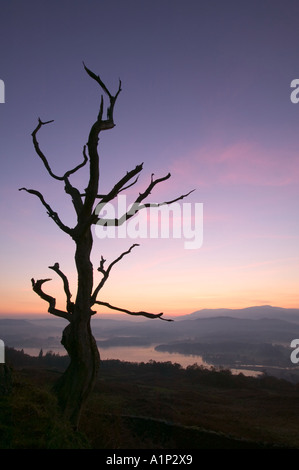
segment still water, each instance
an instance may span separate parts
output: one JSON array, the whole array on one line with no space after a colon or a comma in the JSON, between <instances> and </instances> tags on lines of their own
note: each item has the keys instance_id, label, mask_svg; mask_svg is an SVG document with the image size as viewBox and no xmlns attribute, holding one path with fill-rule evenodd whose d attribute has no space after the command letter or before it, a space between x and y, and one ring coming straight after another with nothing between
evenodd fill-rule
<instances>
[{"instance_id":1,"label":"still water","mask_svg":"<svg viewBox=\"0 0 299 470\"><path fill-rule=\"evenodd\" d=\"M201 356L195 355L185 355L177 353L173 353L156 351L154 345L147 347L121 347L101 348L100 353L101 359L104 360L112 359L130 362L136 362L140 363L143 362L147 363L151 360L158 362L167 362L178 363L184 368L194 364L201 365L209 368L213 366L205 362ZM231 369L232 373L237 374L241 372L245 375L250 376L258 376L260 373L256 371L243 369ZM31 348L25 348L24 352L33 356L37 356L41 349ZM52 348L51 351L56 354L65 355L65 350L60 347L58 348ZM43 354L47 354L48 350L43 350Z\"/></svg>"}]
</instances>

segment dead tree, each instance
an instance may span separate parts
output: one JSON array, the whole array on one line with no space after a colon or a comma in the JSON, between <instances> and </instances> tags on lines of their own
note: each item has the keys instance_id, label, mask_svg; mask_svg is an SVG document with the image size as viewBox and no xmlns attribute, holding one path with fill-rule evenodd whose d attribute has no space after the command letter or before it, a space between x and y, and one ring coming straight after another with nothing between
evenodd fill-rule
<instances>
[{"instance_id":1,"label":"dead tree","mask_svg":"<svg viewBox=\"0 0 299 470\"><path fill-rule=\"evenodd\" d=\"M98 144L100 132L111 129L115 126L113 113L115 104L121 91L121 80L116 94L112 95L100 77L96 75L83 64L86 72L100 87L107 96L109 102L106 112L106 118L103 117L104 109L104 99L102 94L98 115L90 130L87 143L83 148L83 161L60 177L53 172L46 157L40 147L37 136L41 128L54 121L43 122L39 119L36 127L32 133L34 149L51 177L62 182L66 193L70 196L77 218L77 223L73 228L64 224L59 215L46 201L42 193L34 189L19 188L37 197L46 210L48 215L62 231L69 235L75 244L75 262L77 273L77 290L75 300L73 301L67 276L63 273L57 261L53 266L49 266L62 280L66 301L66 307L63 311L56 308L56 299L44 291L44 284L52 279L31 279L33 291L49 304L48 313L67 319L68 323L63 332L61 343L65 348L70 358L70 364L55 386L55 391L64 416L77 428L81 410L84 403L92 390L97 377L100 361L99 352L91 330L90 320L95 313L95 305L103 306L132 315L164 320L163 313L151 313L143 311L135 312L116 306L99 299L99 294L109 276L111 268L138 245L134 244L106 267L104 257L100 259L98 270L101 275L101 281L94 287L93 266L91 262L91 253L93 244L92 225L99 223L103 225L111 224L120 225L143 209L151 204L144 202L156 185L167 180L170 174L155 180L152 175L149 183L144 192L139 194L134 203L134 208L113 221L103 219L98 215L96 209L99 203L103 207L118 196L118 194L136 183L144 164L138 165L123 176L107 194L99 194L99 163ZM71 184L70 177L87 164L89 165L89 180L86 188L83 193L76 187ZM160 204L170 204L187 196L189 193Z\"/></svg>"}]
</instances>

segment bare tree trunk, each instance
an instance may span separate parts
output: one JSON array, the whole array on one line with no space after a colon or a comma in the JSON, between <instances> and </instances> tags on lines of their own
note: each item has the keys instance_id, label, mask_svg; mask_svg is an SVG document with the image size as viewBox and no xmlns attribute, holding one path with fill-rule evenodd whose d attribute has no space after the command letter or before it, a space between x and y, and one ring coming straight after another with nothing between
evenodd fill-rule
<instances>
[{"instance_id":1,"label":"bare tree trunk","mask_svg":"<svg viewBox=\"0 0 299 470\"><path fill-rule=\"evenodd\" d=\"M70 357L71 362L67 369L55 385L54 390L56 395L64 417L69 420L75 429L77 429L80 417L81 410L88 397L93 389L96 380L100 362L100 357L95 340L91 332L90 323L89 318L85 318L78 321L72 321L65 329L63 333L62 342Z\"/></svg>"},{"instance_id":2,"label":"bare tree trunk","mask_svg":"<svg viewBox=\"0 0 299 470\"><path fill-rule=\"evenodd\" d=\"M107 109L107 119L103 119L103 96L101 96L100 109L96 120L91 127L87 144L88 156L84 145L83 152L83 162L71 169L61 176L53 173L46 157L40 147L37 138L37 134L43 126L52 122L38 120L38 124L32 134L34 149L52 178L64 182L65 186L65 191L71 198L77 217L77 225L72 228L64 224L59 215L46 201L42 193L33 189L19 188L38 197L50 217L62 231L69 235L76 244L75 260L78 278L77 295L74 303L71 299L71 294L67 277L61 270L57 262L49 268L56 272L63 282L64 291L66 296L66 310L56 309L56 299L43 291L42 286L48 279L31 280L33 290L49 304L48 312L56 316L66 319L69 323L63 332L62 343L70 357L70 365L55 386L55 391L64 416L77 428L81 410L95 384L100 363L100 357L96 342L91 332L90 319L95 312L91 310L95 304L103 306L132 315L164 320L162 312L157 314L142 311L134 312L118 307L97 298L99 293L106 282L113 266L132 250L137 244L132 245L130 249L124 252L106 267L105 260L102 256L98 270L103 277L93 291L93 267L91 261L91 253L93 242L91 227L95 224L119 226L142 209L153 206L167 205L184 198L193 191L166 202L152 204L144 202L156 185L170 178L170 173L163 177L155 179L153 173L147 187L144 192L139 194L133 205L134 209L125 213L118 219L111 220L103 218L97 215L96 208L98 204L103 206L113 200L124 190L134 185L137 181L143 165L138 165L122 177L107 194L98 194L99 184L99 156L97 150L100 132L111 129L115 126L113 116L114 106L121 89L121 81L115 97L111 94L101 79L84 65L86 71L90 77L98 83L109 99L109 105ZM84 166L89 161L89 181L84 193L72 185L69 178Z\"/></svg>"},{"instance_id":3,"label":"bare tree trunk","mask_svg":"<svg viewBox=\"0 0 299 470\"><path fill-rule=\"evenodd\" d=\"M74 427L77 427L81 409L94 386L96 380L100 362L100 357L96 342L91 332L90 319L92 315L90 301L93 285L93 267L90 260L90 256L92 245L92 237L90 227L77 243L75 258L78 275L78 288L76 301L70 323L63 331L62 342L70 357L71 362L64 374L55 386L55 391L64 415L72 423Z\"/></svg>"}]
</instances>

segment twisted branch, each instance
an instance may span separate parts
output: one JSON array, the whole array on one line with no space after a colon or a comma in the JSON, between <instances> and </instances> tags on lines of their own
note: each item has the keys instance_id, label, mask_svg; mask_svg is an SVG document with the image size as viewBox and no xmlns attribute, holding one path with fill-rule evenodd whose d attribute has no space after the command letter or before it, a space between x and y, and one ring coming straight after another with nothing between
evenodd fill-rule
<instances>
[{"instance_id":1,"label":"twisted branch","mask_svg":"<svg viewBox=\"0 0 299 470\"><path fill-rule=\"evenodd\" d=\"M56 316L64 318L69 321L71 320L71 316L69 312L62 311L58 309L56 309L56 299L42 291L42 284L46 282L52 280L50 279L43 279L35 281L32 277L31 282L33 291L39 295L42 299L49 303L49 305L48 312Z\"/></svg>"},{"instance_id":2,"label":"twisted branch","mask_svg":"<svg viewBox=\"0 0 299 470\"><path fill-rule=\"evenodd\" d=\"M65 294L66 294L66 300L67 298L66 305L67 311L68 313L72 313L74 309L74 304L71 300L72 295L69 288L69 282L67 276L60 270L59 263L55 263L53 266L49 266L49 268L56 272L61 278L63 282Z\"/></svg>"},{"instance_id":3,"label":"twisted branch","mask_svg":"<svg viewBox=\"0 0 299 470\"><path fill-rule=\"evenodd\" d=\"M144 316L144 317L153 319L154 318L158 318L165 321L171 322L173 321L172 319L168 319L162 318L163 312L158 314L155 314L143 311L135 312L126 309L113 306L107 302L99 301L95 301L96 304L104 306L114 310L123 312L130 315L137 316Z\"/></svg>"},{"instance_id":4,"label":"twisted branch","mask_svg":"<svg viewBox=\"0 0 299 470\"><path fill-rule=\"evenodd\" d=\"M64 176L59 176L53 173L47 159L44 154L41 150L39 144L37 140L37 134L42 126L53 122L53 120L42 122L40 118L38 118L38 124L32 133L33 143L36 152L42 161L44 165L50 176L57 180L65 182L65 192L71 195L74 207L78 216L79 216L81 210L83 205L81 197L79 191L70 184L68 177L73 174L83 167L87 163L88 159L84 145L83 152L83 162L77 165L76 167L65 172ZM72 229L62 223L57 213L53 211L51 207L46 203L44 198L42 194L38 191L31 189L21 188L18 190L24 190L38 197L44 206L47 210L48 215L52 218L59 227L62 230L72 236Z\"/></svg>"},{"instance_id":5,"label":"twisted branch","mask_svg":"<svg viewBox=\"0 0 299 470\"><path fill-rule=\"evenodd\" d=\"M24 188L19 188L19 192L23 190L38 197L43 205L47 210L47 213L52 220L56 223L61 230L68 234L72 236L72 229L64 224L63 223L60 219L58 215L50 206L45 200L42 194L38 191L32 189L28 189L23 187Z\"/></svg>"},{"instance_id":6,"label":"twisted branch","mask_svg":"<svg viewBox=\"0 0 299 470\"><path fill-rule=\"evenodd\" d=\"M83 156L84 158L83 162L78 165L74 168L70 170L67 171L63 176L59 176L53 173L51 169L47 159L44 154L41 150L38 142L36 137L38 132L42 126L54 122L54 120L46 121L47 122L42 122L40 118L38 118L38 124L37 126L32 133L33 143L36 152L41 159L50 176L57 180L63 180L76 172L81 168L87 163L88 159L85 153L86 152L83 152Z\"/></svg>"}]
</instances>

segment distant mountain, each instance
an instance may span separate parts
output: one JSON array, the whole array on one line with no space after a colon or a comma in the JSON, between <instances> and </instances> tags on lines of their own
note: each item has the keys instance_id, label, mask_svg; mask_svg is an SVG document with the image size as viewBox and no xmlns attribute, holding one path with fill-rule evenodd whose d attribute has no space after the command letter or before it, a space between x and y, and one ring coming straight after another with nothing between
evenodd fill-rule
<instances>
[{"instance_id":1,"label":"distant mountain","mask_svg":"<svg viewBox=\"0 0 299 470\"><path fill-rule=\"evenodd\" d=\"M241 309L229 309L225 308L213 309L202 309L194 312L190 314L183 315L175 318L178 320L191 320L199 318L209 318L226 316L226 317L254 319L268 318L277 319L287 320L295 322L299 322L299 309L291 308L285 308L266 305L261 306L257 306L249 307Z\"/></svg>"},{"instance_id":2,"label":"distant mountain","mask_svg":"<svg viewBox=\"0 0 299 470\"><path fill-rule=\"evenodd\" d=\"M122 319L106 319L98 315L92 321L92 328L94 336L102 347L122 345L153 345L169 343L175 341L193 341L209 342L230 341L263 342L289 344L292 339L299 338L299 309L289 309L267 306L261 306L241 309L205 309L175 318L175 321L170 323L157 320L132 321L127 319L125 314ZM48 349L59 347L63 329L66 324L65 320L50 317L42 319L0 319L0 337L7 346L18 348L27 348L31 347Z\"/></svg>"},{"instance_id":3,"label":"distant mountain","mask_svg":"<svg viewBox=\"0 0 299 470\"><path fill-rule=\"evenodd\" d=\"M188 334L193 339L200 339L204 341L233 341L237 340L241 341L262 342L281 342L288 343L293 339L299 337L299 323L290 322L290 321L272 318L240 318L224 316L207 318L198 318L191 320L185 320L178 323L182 326L181 333Z\"/></svg>"},{"instance_id":4,"label":"distant mountain","mask_svg":"<svg viewBox=\"0 0 299 470\"><path fill-rule=\"evenodd\" d=\"M50 345L59 344L58 337L61 336L62 329L53 317L53 322L43 323L42 319L40 324L34 321L23 319L0 318L0 339L2 339L7 346L18 348L33 347L45 347L49 345L49 338L50 340Z\"/></svg>"}]
</instances>

